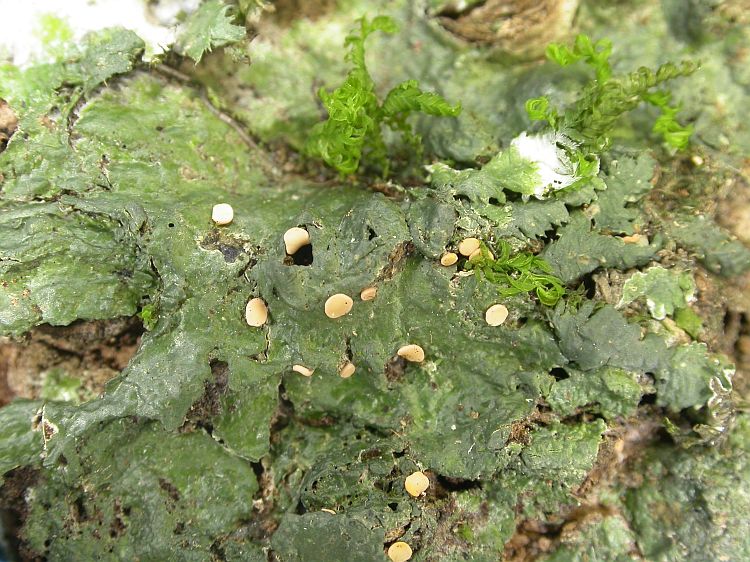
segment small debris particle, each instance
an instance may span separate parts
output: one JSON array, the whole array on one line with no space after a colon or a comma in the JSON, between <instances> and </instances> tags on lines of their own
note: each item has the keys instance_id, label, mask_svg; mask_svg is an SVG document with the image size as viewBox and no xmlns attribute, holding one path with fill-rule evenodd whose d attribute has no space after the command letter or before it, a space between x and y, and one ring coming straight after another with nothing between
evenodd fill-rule
<instances>
[{"instance_id":1,"label":"small debris particle","mask_svg":"<svg viewBox=\"0 0 750 562\"><path fill-rule=\"evenodd\" d=\"M212 214L212 219L215 224L220 225L226 225L232 222L233 218L233 209L231 205L224 203L213 205Z\"/></svg>"},{"instance_id":2,"label":"small debris particle","mask_svg":"<svg viewBox=\"0 0 750 562\"><path fill-rule=\"evenodd\" d=\"M441 265L448 267L454 265L458 261L458 257L456 253L452 252L448 252L443 254L440 260Z\"/></svg>"},{"instance_id":3,"label":"small debris particle","mask_svg":"<svg viewBox=\"0 0 750 562\"><path fill-rule=\"evenodd\" d=\"M293 365L292 370L306 377L310 377L314 373L314 369L310 369L302 365L297 364Z\"/></svg>"},{"instance_id":4,"label":"small debris particle","mask_svg":"<svg viewBox=\"0 0 750 562\"><path fill-rule=\"evenodd\" d=\"M429 487L430 482L428 477L421 471L417 471L408 476L405 480L405 484L404 485L407 492L413 497L417 497L424 493Z\"/></svg>"},{"instance_id":5,"label":"small debris particle","mask_svg":"<svg viewBox=\"0 0 750 562\"><path fill-rule=\"evenodd\" d=\"M294 227L289 229L284 233L283 238L287 255L293 255L301 248L306 245L310 244L310 236L308 231L300 227Z\"/></svg>"},{"instance_id":6,"label":"small debris particle","mask_svg":"<svg viewBox=\"0 0 750 562\"><path fill-rule=\"evenodd\" d=\"M261 327L267 322L268 316L268 311L267 306L264 300L260 298L253 298L246 305L245 317L248 324L253 327Z\"/></svg>"},{"instance_id":7,"label":"small debris particle","mask_svg":"<svg viewBox=\"0 0 750 562\"><path fill-rule=\"evenodd\" d=\"M324 307L325 313L328 317L333 319L338 318L347 314L350 312L353 306L353 300L348 295L339 293L331 296L327 300Z\"/></svg>"},{"instance_id":8,"label":"small debris particle","mask_svg":"<svg viewBox=\"0 0 750 562\"><path fill-rule=\"evenodd\" d=\"M371 286L363 289L360 294L361 301L369 301L374 300L376 296L378 291L377 287Z\"/></svg>"},{"instance_id":9,"label":"small debris particle","mask_svg":"<svg viewBox=\"0 0 750 562\"><path fill-rule=\"evenodd\" d=\"M399 541L394 543L389 547L387 552L389 557L392 562L405 562L412 557L412 550L410 546L406 543L402 541Z\"/></svg>"},{"instance_id":10,"label":"small debris particle","mask_svg":"<svg viewBox=\"0 0 750 562\"><path fill-rule=\"evenodd\" d=\"M480 248L480 240L476 238L471 237L462 240L458 246L459 253L464 256L468 257Z\"/></svg>"},{"instance_id":11,"label":"small debris particle","mask_svg":"<svg viewBox=\"0 0 750 562\"><path fill-rule=\"evenodd\" d=\"M334 515L337 513L333 510L328 508L321 508L321 511Z\"/></svg>"},{"instance_id":12,"label":"small debris particle","mask_svg":"<svg viewBox=\"0 0 750 562\"><path fill-rule=\"evenodd\" d=\"M500 304L496 304L489 307L486 311L485 315L485 319L488 325L493 326L498 326L504 323L508 316L509 312L506 306Z\"/></svg>"},{"instance_id":13,"label":"small debris particle","mask_svg":"<svg viewBox=\"0 0 750 562\"><path fill-rule=\"evenodd\" d=\"M622 237L623 242L627 244L635 244L639 246L647 246L649 243L648 237L640 234L632 234L634 235L626 236Z\"/></svg>"},{"instance_id":14,"label":"small debris particle","mask_svg":"<svg viewBox=\"0 0 750 562\"><path fill-rule=\"evenodd\" d=\"M410 344L403 346L397 351L397 355L407 360L407 361L420 363L424 361L425 355L423 348L418 345L414 344Z\"/></svg>"},{"instance_id":15,"label":"small debris particle","mask_svg":"<svg viewBox=\"0 0 750 562\"><path fill-rule=\"evenodd\" d=\"M352 376L356 370L356 366L350 362L346 362L339 370L339 375L343 378L348 378Z\"/></svg>"}]
</instances>

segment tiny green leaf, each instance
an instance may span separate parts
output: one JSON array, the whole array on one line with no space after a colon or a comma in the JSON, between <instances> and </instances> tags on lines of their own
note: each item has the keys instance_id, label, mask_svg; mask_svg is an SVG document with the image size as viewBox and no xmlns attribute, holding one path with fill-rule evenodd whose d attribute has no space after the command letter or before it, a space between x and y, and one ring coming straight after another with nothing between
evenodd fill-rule
<instances>
[{"instance_id":1,"label":"tiny green leaf","mask_svg":"<svg viewBox=\"0 0 750 562\"><path fill-rule=\"evenodd\" d=\"M177 39L176 46L177 51L189 57L198 63L206 52L210 52L214 48L226 45L241 40L245 35L244 27L232 24L233 19L228 13L230 7L219 0L209 0L200 6L196 12L191 15L182 27Z\"/></svg>"},{"instance_id":2,"label":"tiny green leaf","mask_svg":"<svg viewBox=\"0 0 750 562\"><path fill-rule=\"evenodd\" d=\"M479 272L489 281L497 285L499 293L503 296L509 296L529 292L535 293L540 302L547 306L554 306L565 293L565 289L560 279L550 273L551 269L548 263L542 259L528 252L523 252L511 255L511 245L504 241L500 241L495 247L496 258L485 244L481 245L480 255L470 259L465 263L465 268Z\"/></svg>"}]
</instances>

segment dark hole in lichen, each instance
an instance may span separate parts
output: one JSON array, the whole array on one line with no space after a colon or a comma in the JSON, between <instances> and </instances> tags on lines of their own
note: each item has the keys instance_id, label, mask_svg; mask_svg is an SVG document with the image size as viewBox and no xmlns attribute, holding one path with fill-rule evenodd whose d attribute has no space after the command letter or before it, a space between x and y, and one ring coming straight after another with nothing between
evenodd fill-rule
<instances>
[{"instance_id":1,"label":"dark hole in lichen","mask_svg":"<svg viewBox=\"0 0 750 562\"><path fill-rule=\"evenodd\" d=\"M170 499L177 503L180 499L180 494L178 489L171 482L164 478L159 478L159 486L162 490L166 492Z\"/></svg>"},{"instance_id":2,"label":"dark hole in lichen","mask_svg":"<svg viewBox=\"0 0 750 562\"><path fill-rule=\"evenodd\" d=\"M550 375L554 377L558 381L567 379L569 376L568 372L563 368L559 367L555 367L550 370Z\"/></svg>"},{"instance_id":3,"label":"dark hole in lichen","mask_svg":"<svg viewBox=\"0 0 750 562\"><path fill-rule=\"evenodd\" d=\"M403 357L397 356L393 356L386 364L384 368L384 373L387 380L392 383L398 382L403 379L406 367L406 361Z\"/></svg>"},{"instance_id":4,"label":"dark hole in lichen","mask_svg":"<svg viewBox=\"0 0 750 562\"><path fill-rule=\"evenodd\" d=\"M71 515L73 519L76 523L81 523L87 521L89 517L84 500L83 495L78 495L75 500L73 504L73 508L71 511Z\"/></svg>"},{"instance_id":5,"label":"dark hole in lichen","mask_svg":"<svg viewBox=\"0 0 750 562\"><path fill-rule=\"evenodd\" d=\"M593 272L586 275L582 277L582 285L585 290L585 296L590 299L594 298L596 294L596 283L593 276Z\"/></svg>"},{"instance_id":6,"label":"dark hole in lichen","mask_svg":"<svg viewBox=\"0 0 750 562\"><path fill-rule=\"evenodd\" d=\"M210 363L212 378L204 383L204 394L194 402L186 416L186 420L180 431L192 431L199 427L211 434L213 431L213 424L211 420L222 412L222 398L228 387L229 370L228 363L214 359Z\"/></svg>"},{"instance_id":7,"label":"dark hole in lichen","mask_svg":"<svg viewBox=\"0 0 750 562\"><path fill-rule=\"evenodd\" d=\"M378 236L374 229L369 226L367 227L368 233L368 240L372 240Z\"/></svg>"},{"instance_id":8,"label":"dark hole in lichen","mask_svg":"<svg viewBox=\"0 0 750 562\"><path fill-rule=\"evenodd\" d=\"M200 243L200 247L206 250L218 250L223 256L226 263L234 263L245 251L243 245L243 241L232 236L224 234L216 228L208 233Z\"/></svg>"},{"instance_id":9,"label":"dark hole in lichen","mask_svg":"<svg viewBox=\"0 0 750 562\"><path fill-rule=\"evenodd\" d=\"M378 458L382 456L382 450L375 448L362 452L360 459L364 461L373 459Z\"/></svg>"},{"instance_id":10,"label":"dark hole in lichen","mask_svg":"<svg viewBox=\"0 0 750 562\"><path fill-rule=\"evenodd\" d=\"M26 491L35 486L40 477L40 470L27 466L9 470L4 476L4 481L0 489L0 515L1 527L4 534L4 542L7 546L10 554L17 554L10 560L40 560L39 554L31 549L21 531L24 524L29 514L29 505L26 501ZM45 541L45 549L49 546Z\"/></svg>"},{"instance_id":11,"label":"dark hole in lichen","mask_svg":"<svg viewBox=\"0 0 750 562\"><path fill-rule=\"evenodd\" d=\"M309 266L313 264L313 251L312 244L306 244L298 249L293 255L287 257L284 263L288 265Z\"/></svg>"},{"instance_id":12,"label":"dark hole in lichen","mask_svg":"<svg viewBox=\"0 0 750 562\"><path fill-rule=\"evenodd\" d=\"M210 545L210 551L213 560L224 561L226 560L226 554L224 549L220 543L218 538Z\"/></svg>"},{"instance_id":13,"label":"dark hole in lichen","mask_svg":"<svg viewBox=\"0 0 750 562\"><path fill-rule=\"evenodd\" d=\"M123 535L127 526L122 518L123 512L120 500L116 498L113 503L113 519L111 524L109 533L111 538L115 539Z\"/></svg>"},{"instance_id":14,"label":"dark hole in lichen","mask_svg":"<svg viewBox=\"0 0 750 562\"><path fill-rule=\"evenodd\" d=\"M477 480L472 480L448 477L440 475L436 475L434 481L435 485L433 489L436 497L440 499L450 497L453 492L457 492L466 491L474 489L481 489L481 482Z\"/></svg>"}]
</instances>

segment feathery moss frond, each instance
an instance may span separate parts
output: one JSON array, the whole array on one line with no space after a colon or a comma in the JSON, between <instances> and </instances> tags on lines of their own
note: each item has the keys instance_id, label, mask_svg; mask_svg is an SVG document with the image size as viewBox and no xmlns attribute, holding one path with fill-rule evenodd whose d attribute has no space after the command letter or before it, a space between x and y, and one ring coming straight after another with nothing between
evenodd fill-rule
<instances>
[{"instance_id":1,"label":"feathery moss frond","mask_svg":"<svg viewBox=\"0 0 750 562\"><path fill-rule=\"evenodd\" d=\"M436 116L457 116L461 109L460 104L452 106L439 94L421 91L417 81L411 80L401 83L390 91L381 106L374 92L374 84L365 64L365 39L376 30L391 34L397 31L396 23L388 16L378 16L371 21L364 17L359 20L360 28L349 34L344 43L349 50L345 58L353 65L342 85L329 94L325 89L319 90L319 95L328 113L328 119L315 125L306 145L306 152L311 156L320 158L343 175L353 174L358 170L362 157L366 156L381 167L383 176L388 176L387 152L381 129L383 124L401 132L408 142L421 149L421 139L412 130L406 121L410 114L417 111Z\"/></svg>"},{"instance_id":2,"label":"feathery moss frond","mask_svg":"<svg viewBox=\"0 0 750 562\"><path fill-rule=\"evenodd\" d=\"M546 97L534 98L527 101L526 110L531 120L546 121L553 129L561 131L580 144L584 152L602 153L610 144L610 135L618 118L645 101L662 110L654 125L653 131L661 134L667 144L675 148L682 149L688 145L692 127L681 125L676 118L679 108L670 105L670 92L654 89L671 80L692 74L699 66L694 62L684 61L679 64L665 63L655 70L643 67L626 74L613 76L609 60L613 45L607 40L601 40L594 43L585 35L579 35L572 48L559 44L550 44L547 49L547 58L565 67L581 60L595 70L596 76L584 88L577 102L560 117L557 109L549 107L549 101Z\"/></svg>"}]
</instances>

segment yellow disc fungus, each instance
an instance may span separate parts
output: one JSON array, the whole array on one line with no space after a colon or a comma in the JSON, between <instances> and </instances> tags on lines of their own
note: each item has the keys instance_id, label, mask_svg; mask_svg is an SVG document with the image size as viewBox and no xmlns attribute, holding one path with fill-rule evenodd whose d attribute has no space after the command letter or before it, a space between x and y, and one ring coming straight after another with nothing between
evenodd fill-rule
<instances>
[{"instance_id":1,"label":"yellow disc fungus","mask_svg":"<svg viewBox=\"0 0 750 562\"><path fill-rule=\"evenodd\" d=\"M411 547L406 543L402 541L399 541L392 544L388 549L388 556L392 562L405 562L411 558L413 553Z\"/></svg>"},{"instance_id":2,"label":"yellow disc fungus","mask_svg":"<svg viewBox=\"0 0 750 562\"><path fill-rule=\"evenodd\" d=\"M458 257L456 253L452 252L447 252L441 256L440 261L441 265L448 267L454 265L458 261Z\"/></svg>"},{"instance_id":3,"label":"yellow disc fungus","mask_svg":"<svg viewBox=\"0 0 750 562\"><path fill-rule=\"evenodd\" d=\"M343 378L348 378L352 376L356 370L356 366L350 362L346 362L339 370L339 375Z\"/></svg>"},{"instance_id":4,"label":"yellow disc fungus","mask_svg":"<svg viewBox=\"0 0 750 562\"><path fill-rule=\"evenodd\" d=\"M253 298L246 305L245 317L248 324L253 327L261 327L267 322L268 316L268 310L265 301L261 298Z\"/></svg>"},{"instance_id":5,"label":"yellow disc fungus","mask_svg":"<svg viewBox=\"0 0 750 562\"><path fill-rule=\"evenodd\" d=\"M361 301L368 301L372 300L376 297L378 289L374 286L370 286L363 289L360 294Z\"/></svg>"},{"instance_id":6,"label":"yellow disc fungus","mask_svg":"<svg viewBox=\"0 0 750 562\"><path fill-rule=\"evenodd\" d=\"M397 351L397 355L411 362L420 362L424 361L425 357L425 353L422 347L418 345L414 344L410 344L403 346Z\"/></svg>"},{"instance_id":7,"label":"yellow disc fungus","mask_svg":"<svg viewBox=\"0 0 750 562\"><path fill-rule=\"evenodd\" d=\"M458 245L458 249L460 254L467 257L480 248L480 240L476 238L471 237L462 240Z\"/></svg>"},{"instance_id":8,"label":"yellow disc fungus","mask_svg":"<svg viewBox=\"0 0 750 562\"><path fill-rule=\"evenodd\" d=\"M308 231L300 227L294 227L289 229L284 233L283 238L287 255L293 255L301 248L306 245L310 244L310 236Z\"/></svg>"},{"instance_id":9,"label":"yellow disc fungus","mask_svg":"<svg viewBox=\"0 0 750 562\"><path fill-rule=\"evenodd\" d=\"M348 295L339 293L331 296L326 300L324 308L325 313L328 317L333 319L338 318L347 314L350 312L353 306L353 300Z\"/></svg>"},{"instance_id":10,"label":"yellow disc fungus","mask_svg":"<svg viewBox=\"0 0 750 562\"><path fill-rule=\"evenodd\" d=\"M508 308L501 304L496 304L491 306L486 310L485 315L485 319L488 325L493 326L498 326L504 323L507 318L509 313Z\"/></svg>"},{"instance_id":11,"label":"yellow disc fungus","mask_svg":"<svg viewBox=\"0 0 750 562\"><path fill-rule=\"evenodd\" d=\"M314 369L310 369L302 365L297 364L293 365L292 370L306 377L310 377L314 373Z\"/></svg>"},{"instance_id":12,"label":"yellow disc fungus","mask_svg":"<svg viewBox=\"0 0 750 562\"><path fill-rule=\"evenodd\" d=\"M224 203L213 205L212 214L212 219L215 224L220 225L226 225L232 222L233 218L233 209L231 205Z\"/></svg>"},{"instance_id":13,"label":"yellow disc fungus","mask_svg":"<svg viewBox=\"0 0 750 562\"><path fill-rule=\"evenodd\" d=\"M414 497L418 497L428 489L430 482L428 477L422 471L417 471L408 476L405 480L405 484L404 485L407 492Z\"/></svg>"}]
</instances>

